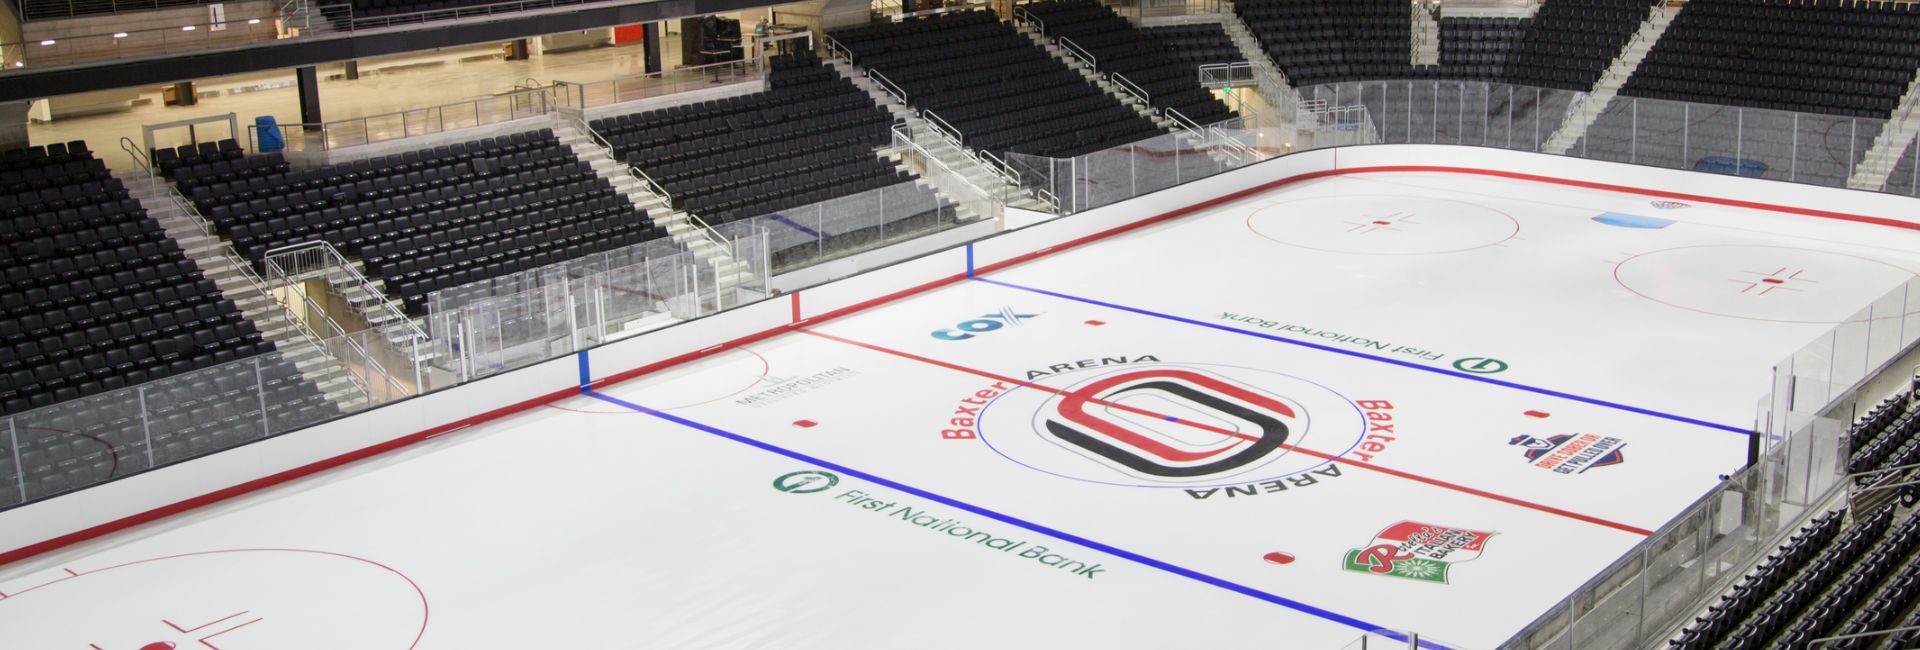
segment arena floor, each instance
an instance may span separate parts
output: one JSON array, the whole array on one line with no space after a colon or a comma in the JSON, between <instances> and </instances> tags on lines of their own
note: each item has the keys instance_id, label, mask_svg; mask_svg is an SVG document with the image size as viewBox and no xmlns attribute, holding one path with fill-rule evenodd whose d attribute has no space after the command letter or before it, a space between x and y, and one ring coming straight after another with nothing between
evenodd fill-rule
<instances>
[{"instance_id":1,"label":"arena floor","mask_svg":"<svg viewBox=\"0 0 1920 650\"><path fill-rule=\"evenodd\" d=\"M77 547L0 570L0 625L13 647L111 650L320 648L905 647L1341 648L1371 629L1417 630L1432 648L1491 648L1510 637L1739 467L1774 364L1920 270L1920 232L1490 177L1384 173L1313 180L1029 262Z\"/></svg>"}]
</instances>

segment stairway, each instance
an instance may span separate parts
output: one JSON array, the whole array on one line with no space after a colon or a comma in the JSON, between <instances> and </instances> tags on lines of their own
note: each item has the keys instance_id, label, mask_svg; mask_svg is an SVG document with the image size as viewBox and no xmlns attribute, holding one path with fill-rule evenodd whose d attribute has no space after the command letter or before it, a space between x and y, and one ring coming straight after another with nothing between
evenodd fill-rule
<instances>
[{"instance_id":1,"label":"stairway","mask_svg":"<svg viewBox=\"0 0 1920 650\"><path fill-rule=\"evenodd\" d=\"M615 159L611 150L603 146L584 130L580 122L554 113L553 127L558 140L580 159L588 163L597 175L606 180L633 205L645 211L649 219L666 229L674 241L714 268L723 304L715 307L722 308L733 306L727 300L732 294L724 290L745 284L754 279L751 268L745 263L733 258L731 251L715 241L719 235L697 223L689 213L669 207L664 197L657 195L622 162ZM641 324L647 329L662 327L678 320ZM622 336L638 333L644 329L622 329Z\"/></svg>"},{"instance_id":2,"label":"stairway","mask_svg":"<svg viewBox=\"0 0 1920 650\"><path fill-rule=\"evenodd\" d=\"M1298 121L1295 114L1302 105L1301 98L1290 82L1266 54L1248 26L1237 14L1228 11L1222 15L1221 24L1243 59L1253 64L1257 90L1270 108L1267 125L1289 130Z\"/></svg>"},{"instance_id":3,"label":"stairway","mask_svg":"<svg viewBox=\"0 0 1920 650\"><path fill-rule=\"evenodd\" d=\"M347 370L323 350L309 341L291 321L292 316L257 285L259 279L222 237L208 235L200 226L197 216L191 215L172 197L172 183L150 177L141 171L116 175L147 211L180 246L187 257L196 264L206 278L214 281L224 296L238 307L287 360L291 362L345 413L355 412L368 407L368 397L348 375Z\"/></svg>"},{"instance_id":4,"label":"stairway","mask_svg":"<svg viewBox=\"0 0 1920 650\"><path fill-rule=\"evenodd\" d=\"M1670 10L1656 8L1605 71L1585 98L1576 101L1562 125L1541 148L1542 153L1565 155L1579 141L1612 101L1620 89L1637 69L1677 15L1686 5L1680 5Z\"/></svg>"},{"instance_id":5,"label":"stairway","mask_svg":"<svg viewBox=\"0 0 1920 650\"><path fill-rule=\"evenodd\" d=\"M1920 131L1920 89L1920 80L1911 83L1887 125L1882 130L1848 180L1847 187L1860 190L1879 191L1886 185L1897 164L1913 144Z\"/></svg>"},{"instance_id":6,"label":"stairway","mask_svg":"<svg viewBox=\"0 0 1920 650\"><path fill-rule=\"evenodd\" d=\"M1435 66L1440 64L1440 25L1433 12L1426 10L1417 3L1412 8L1412 31L1411 64L1415 66Z\"/></svg>"},{"instance_id":7,"label":"stairway","mask_svg":"<svg viewBox=\"0 0 1920 650\"><path fill-rule=\"evenodd\" d=\"M955 180L936 176L927 178L941 194L953 197L982 193L995 200L1006 199L1007 206L1036 211L1050 211L1041 202L1012 187L1000 176L991 171L975 158L937 135L936 130L911 107L901 104L888 92L880 88L850 62L839 58L831 58L826 62L843 78L850 80L889 112L896 120L905 122L914 136L913 144L961 176L972 188L954 187Z\"/></svg>"},{"instance_id":8,"label":"stairway","mask_svg":"<svg viewBox=\"0 0 1920 650\"><path fill-rule=\"evenodd\" d=\"M1109 79L1066 48L1052 42L1029 25L1022 25L1020 30L1055 59L1061 61L1103 92L1118 100L1163 130L1170 131L1183 127L1178 121L1163 115L1120 84Z\"/></svg>"}]
</instances>

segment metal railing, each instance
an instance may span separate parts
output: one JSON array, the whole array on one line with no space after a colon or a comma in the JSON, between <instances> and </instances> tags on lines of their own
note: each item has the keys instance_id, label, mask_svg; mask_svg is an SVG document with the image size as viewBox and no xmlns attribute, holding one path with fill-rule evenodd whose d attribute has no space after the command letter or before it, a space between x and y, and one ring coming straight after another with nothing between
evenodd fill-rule
<instances>
[{"instance_id":1,"label":"metal railing","mask_svg":"<svg viewBox=\"0 0 1920 650\"><path fill-rule=\"evenodd\" d=\"M317 11L328 20L330 30L347 32L422 24L437 21L480 16L485 16L539 9L589 4L600 0L514 0L488 4L418 11L384 15L365 15L361 12L357 12L352 4L345 3L310 7L308 11Z\"/></svg>"},{"instance_id":2,"label":"metal railing","mask_svg":"<svg viewBox=\"0 0 1920 650\"><path fill-rule=\"evenodd\" d=\"M1253 85L1257 83L1254 63L1243 61L1228 63L1204 64L1197 66L1198 81L1203 87L1216 88Z\"/></svg>"},{"instance_id":3,"label":"metal railing","mask_svg":"<svg viewBox=\"0 0 1920 650\"><path fill-rule=\"evenodd\" d=\"M847 61L850 65L853 61L853 52L829 34L823 36L829 53L829 58L837 57Z\"/></svg>"},{"instance_id":4,"label":"metal railing","mask_svg":"<svg viewBox=\"0 0 1920 650\"><path fill-rule=\"evenodd\" d=\"M0 60L6 63L0 74L23 67L14 64L24 62L25 68L116 59L174 52L186 52L277 39L279 35L273 19L252 18L214 22L205 22L167 27L66 36L30 41L0 43Z\"/></svg>"},{"instance_id":5,"label":"metal railing","mask_svg":"<svg viewBox=\"0 0 1920 650\"><path fill-rule=\"evenodd\" d=\"M1053 39L1061 48L1080 60L1089 68L1097 71L1099 70L1096 57L1089 51L1067 37L1063 36Z\"/></svg>"},{"instance_id":6,"label":"metal railing","mask_svg":"<svg viewBox=\"0 0 1920 650\"><path fill-rule=\"evenodd\" d=\"M908 105L907 95L905 90L887 78L879 70L868 68L866 74L868 78L902 105Z\"/></svg>"},{"instance_id":7,"label":"metal railing","mask_svg":"<svg viewBox=\"0 0 1920 650\"><path fill-rule=\"evenodd\" d=\"M555 81L554 85L557 105L586 109L710 88L720 85L753 81L762 78L762 70L757 59L742 59L620 77L603 81L583 83Z\"/></svg>"},{"instance_id":8,"label":"metal railing","mask_svg":"<svg viewBox=\"0 0 1920 650\"><path fill-rule=\"evenodd\" d=\"M197 6L215 3L219 0L120 0L67 0L57 5L45 0L36 0L35 2L15 4L21 11L22 20L26 21L66 17L96 17L126 12L136 12Z\"/></svg>"},{"instance_id":9,"label":"metal railing","mask_svg":"<svg viewBox=\"0 0 1920 650\"><path fill-rule=\"evenodd\" d=\"M924 110L921 115L935 131L940 136L958 149L965 150L964 136L959 130L931 110Z\"/></svg>"},{"instance_id":10,"label":"metal railing","mask_svg":"<svg viewBox=\"0 0 1920 650\"><path fill-rule=\"evenodd\" d=\"M1133 96L1144 105L1152 106L1150 94L1142 87L1128 79L1118 72L1107 74L1107 77L1126 92Z\"/></svg>"},{"instance_id":11,"label":"metal railing","mask_svg":"<svg viewBox=\"0 0 1920 650\"><path fill-rule=\"evenodd\" d=\"M413 395L422 382L417 362L413 364L413 389L397 381L368 347L369 341L362 341L353 335L367 329L350 330L340 325L332 316L328 306L316 300L306 289L307 280L319 280L343 305L351 302L336 289L335 273L346 276L345 283L365 282L344 257L326 241L314 241L267 250L265 256L266 280L270 295L290 312L290 321L313 345L329 354L347 371L347 375L366 395L370 402L390 401ZM405 324L416 344L427 339L426 334L401 313L398 322ZM375 287L366 284L363 289L384 303L384 299Z\"/></svg>"},{"instance_id":12,"label":"metal railing","mask_svg":"<svg viewBox=\"0 0 1920 650\"><path fill-rule=\"evenodd\" d=\"M446 104L318 123L282 123L270 127L281 131L286 149L295 151L330 150L477 127L544 115L554 109L549 88L532 88L496 95L484 96ZM278 149L263 148L258 125L247 125L249 151L268 152Z\"/></svg>"},{"instance_id":13,"label":"metal railing","mask_svg":"<svg viewBox=\"0 0 1920 650\"><path fill-rule=\"evenodd\" d=\"M1194 120L1186 116L1173 107L1167 107L1161 112L1191 134L1200 137L1204 137L1205 133L1203 127Z\"/></svg>"}]
</instances>

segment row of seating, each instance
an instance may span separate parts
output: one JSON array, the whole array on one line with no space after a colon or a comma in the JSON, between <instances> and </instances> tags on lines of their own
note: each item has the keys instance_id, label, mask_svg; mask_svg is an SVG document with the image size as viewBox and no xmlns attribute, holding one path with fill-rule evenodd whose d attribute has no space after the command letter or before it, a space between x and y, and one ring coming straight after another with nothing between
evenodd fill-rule
<instances>
[{"instance_id":1,"label":"row of seating","mask_svg":"<svg viewBox=\"0 0 1920 650\"><path fill-rule=\"evenodd\" d=\"M1391 0L1237 0L1233 11L1244 20L1266 53L1291 81L1300 86L1353 80L1413 78L1434 73L1411 66L1411 40L1412 18L1408 3Z\"/></svg>"},{"instance_id":2,"label":"row of seating","mask_svg":"<svg viewBox=\"0 0 1920 650\"><path fill-rule=\"evenodd\" d=\"M1659 0L1549 0L1534 14L1525 33L1508 55L1504 82L1582 92L1590 90L1613 59L1617 57L1640 26L1650 18L1650 9Z\"/></svg>"},{"instance_id":3,"label":"row of seating","mask_svg":"<svg viewBox=\"0 0 1920 650\"><path fill-rule=\"evenodd\" d=\"M1104 73L1119 75L1145 93L1147 102L1156 109L1174 111L1197 125L1211 124L1229 118L1232 114L1228 107L1199 84L1197 66L1183 62L1167 54L1163 46L1097 0L1044 0L1021 5L1025 15L1037 19L1049 39L1066 39L1092 55L1096 69Z\"/></svg>"},{"instance_id":4,"label":"row of seating","mask_svg":"<svg viewBox=\"0 0 1920 650\"><path fill-rule=\"evenodd\" d=\"M1668 645L1677 650L1702 650L1710 648L1733 650L1768 647L1766 643L1783 630L1855 561L1877 542L1894 518L1894 506L1888 505L1864 516L1855 524L1836 534L1845 513L1837 511L1825 513L1800 531L1721 599Z\"/></svg>"},{"instance_id":5,"label":"row of seating","mask_svg":"<svg viewBox=\"0 0 1920 650\"><path fill-rule=\"evenodd\" d=\"M17 413L170 376L272 350L260 334L182 252L180 248L116 180L106 174L83 141L0 153L19 178L37 179L43 186L0 195L0 231L5 243L0 252L0 368L0 414Z\"/></svg>"},{"instance_id":6,"label":"row of seating","mask_svg":"<svg viewBox=\"0 0 1920 650\"><path fill-rule=\"evenodd\" d=\"M1202 65L1232 63L1246 60L1220 24L1212 23L1191 24L1141 28L1141 32L1160 47L1162 52L1179 63L1195 69Z\"/></svg>"},{"instance_id":7,"label":"row of seating","mask_svg":"<svg viewBox=\"0 0 1920 650\"><path fill-rule=\"evenodd\" d=\"M1920 65L1920 13L1910 4L1841 2L1834 0L1694 0L1681 12L1621 91L1625 95L1848 116L1885 118L1894 110Z\"/></svg>"},{"instance_id":8,"label":"row of seating","mask_svg":"<svg viewBox=\"0 0 1920 650\"><path fill-rule=\"evenodd\" d=\"M1531 18L1445 18L1440 21L1440 62L1451 78L1483 80L1500 80L1505 78L1507 64L1512 52L1530 28Z\"/></svg>"},{"instance_id":9,"label":"row of seating","mask_svg":"<svg viewBox=\"0 0 1920 650\"><path fill-rule=\"evenodd\" d=\"M368 259L376 245L382 256L430 261L408 265L370 264L392 298L411 314L424 313L430 291L661 237L667 234L561 143L549 128L295 171L277 153L233 159L215 155L175 164L171 177L240 253L260 265L274 248L318 240L327 241L347 255ZM410 249L385 245L403 241Z\"/></svg>"},{"instance_id":10,"label":"row of seating","mask_svg":"<svg viewBox=\"0 0 1920 650\"><path fill-rule=\"evenodd\" d=\"M987 9L906 18L902 21L834 32L833 37L852 52L853 63L898 85L911 105L959 132L963 145L1004 157L1007 151L1053 157L1067 157L1110 148L1163 133L1152 122L1091 84Z\"/></svg>"}]
</instances>

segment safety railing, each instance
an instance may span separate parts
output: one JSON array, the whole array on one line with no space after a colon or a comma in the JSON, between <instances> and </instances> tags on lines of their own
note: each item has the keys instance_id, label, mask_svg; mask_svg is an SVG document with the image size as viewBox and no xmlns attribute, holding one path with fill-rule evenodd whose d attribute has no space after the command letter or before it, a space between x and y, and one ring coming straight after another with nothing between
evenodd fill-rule
<instances>
[{"instance_id":1,"label":"safety railing","mask_svg":"<svg viewBox=\"0 0 1920 650\"><path fill-rule=\"evenodd\" d=\"M1146 106L1151 107L1151 95L1145 89L1118 72L1107 74L1108 79L1112 81L1124 91Z\"/></svg>"},{"instance_id":2,"label":"safety railing","mask_svg":"<svg viewBox=\"0 0 1920 650\"><path fill-rule=\"evenodd\" d=\"M721 224L720 234L731 239L752 238L755 234L764 233L770 272L779 274L934 233L972 220L992 216L987 210L995 203L990 197L936 177L946 171L936 166L927 170L934 176L877 188L855 194L780 210L762 216ZM961 196L947 194L958 190Z\"/></svg>"},{"instance_id":3,"label":"safety railing","mask_svg":"<svg viewBox=\"0 0 1920 650\"><path fill-rule=\"evenodd\" d=\"M1888 370L1891 363L1920 347L1920 278L1910 278L1774 366L1771 392L1759 402L1752 435L1758 436L1758 461L1734 474L1502 646L1520 649L1548 648L1641 647L1668 637L1808 519L1826 509L1847 486L1848 431L1861 407L1879 402L1882 396L1865 392L1870 380Z\"/></svg>"},{"instance_id":4,"label":"safety railing","mask_svg":"<svg viewBox=\"0 0 1920 650\"><path fill-rule=\"evenodd\" d=\"M352 267L350 262L326 241L315 241L268 250L265 255L266 286L270 294L290 311L290 320L317 346L325 346L330 339L343 342L327 350L347 370L350 377L367 392L369 400L390 401L413 395L422 382L418 360L419 346L427 340L426 332L385 299L384 295ZM385 316L382 328L397 335L378 341L350 336L371 328L343 328L332 314L359 310L345 292L354 290L369 298L374 313L365 316ZM377 350L378 343L414 352L408 360L410 385L399 381L380 359L399 357L392 350ZM329 302L323 303L307 292L308 283L316 280L325 291Z\"/></svg>"},{"instance_id":5,"label":"safety railing","mask_svg":"<svg viewBox=\"0 0 1920 650\"><path fill-rule=\"evenodd\" d=\"M599 0L513 0L505 2L388 14L370 15L364 10L358 10L350 3L334 4L310 7L308 11L316 11L326 18L332 30L347 32L424 24L437 21L512 13L531 10L587 4Z\"/></svg>"},{"instance_id":6,"label":"safety railing","mask_svg":"<svg viewBox=\"0 0 1920 650\"><path fill-rule=\"evenodd\" d=\"M582 83L555 81L556 101L559 105L586 109L710 88L720 85L757 81L763 77L762 70L757 59L742 59L620 77L596 82Z\"/></svg>"},{"instance_id":7,"label":"safety railing","mask_svg":"<svg viewBox=\"0 0 1920 650\"><path fill-rule=\"evenodd\" d=\"M1053 197L1060 214L1081 212L1245 166L1279 155L1282 151L1247 145L1265 139L1290 138L1291 134L1262 132L1247 117L1237 117L1196 129L1164 134L1132 143L1069 158L1053 158L1009 152L1005 167L1015 171L1015 182L1033 192L1045 191Z\"/></svg>"},{"instance_id":8,"label":"safety railing","mask_svg":"<svg viewBox=\"0 0 1920 650\"><path fill-rule=\"evenodd\" d=\"M965 149L964 135L956 128L931 110L922 111L922 116L935 131L941 137L958 149Z\"/></svg>"},{"instance_id":9,"label":"safety railing","mask_svg":"<svg viewBox=\"0 0 1920 650\"><path fill-rule=\"evenodd\" d=\"M1204 64L1197 66L1198 82L1203 86L1209 88L1220 88L1243 87L1257 83L1254 65L1250 62L1242 62Z\"/></svg>"},{"instance_id":10,"label":"safety railing","mask_svg":"<svg viewBox=\"0 0 1920 650\"><path fill-rule=\"evenodd\" d=\"M1096 57L1089 51L1065 36L1061 36L1052 40L1064 50L1082 62L1090 69L1099 70Z\"/></svg>"},{"instance_id":11,"label":"safety railing","mask_svg":"<svg viewBox=\"0 0 1920 650\"><path fill-rule=\"evenodd\" d=\"M851 65L854 57L852 51L829 34L823 36L828 52L830 58L838 58L846 61Z\"/></svg>"},{"instance_id":12,"label":"safety railing","mask_svg":"<svg viewBox=\"0 0 1920 650\"><path fill-rule=\"evenodd\" d=\"M280 38L275 23L270 17L195 23L175 26L63 36L38 40L0 43L0 52L5 52L6 67L0 73L25 67L41 67L145 56L177 52L189 52Z\"/></svg>"},{"instance_id":13,"label":"safety railing","mask_svg":"<svg viewBox=\"0 0 1920 650\"><path fill-rule=\"evenodd\" d=\"M1166 116L1189 133L1196 136L1202 136L1204 128L1191 118L1186 116L1175 108L1171 107L1167 107L1161 112Z\"/></svg>"},{"instance_id":14,"label":"safety railing","mask_svg":"<svg viewBox=\"0 0 1920 650\"><path fill-rule=\"evenodd\" d=\"M556 107L548 88L534 88L433 106L318 123L283 123L265 127L254 124L246 125L249 150L257 152L317 152L478 127L545 115ZM273 129L280 137L262 138L262 129Z\"/></svg>"},{"instance_id":15,"label":"safety railing","mask_svg":"<svg viewBox=\"0 0 1920 650\"><path fill-rule=\"evenodd\" d=\"M895 101L902 105L908 105L907 95L905 90L890 80L881 71L869 68L866 72L867 77L879 87L893 97Z\"/></svg>"}]
</instances>

